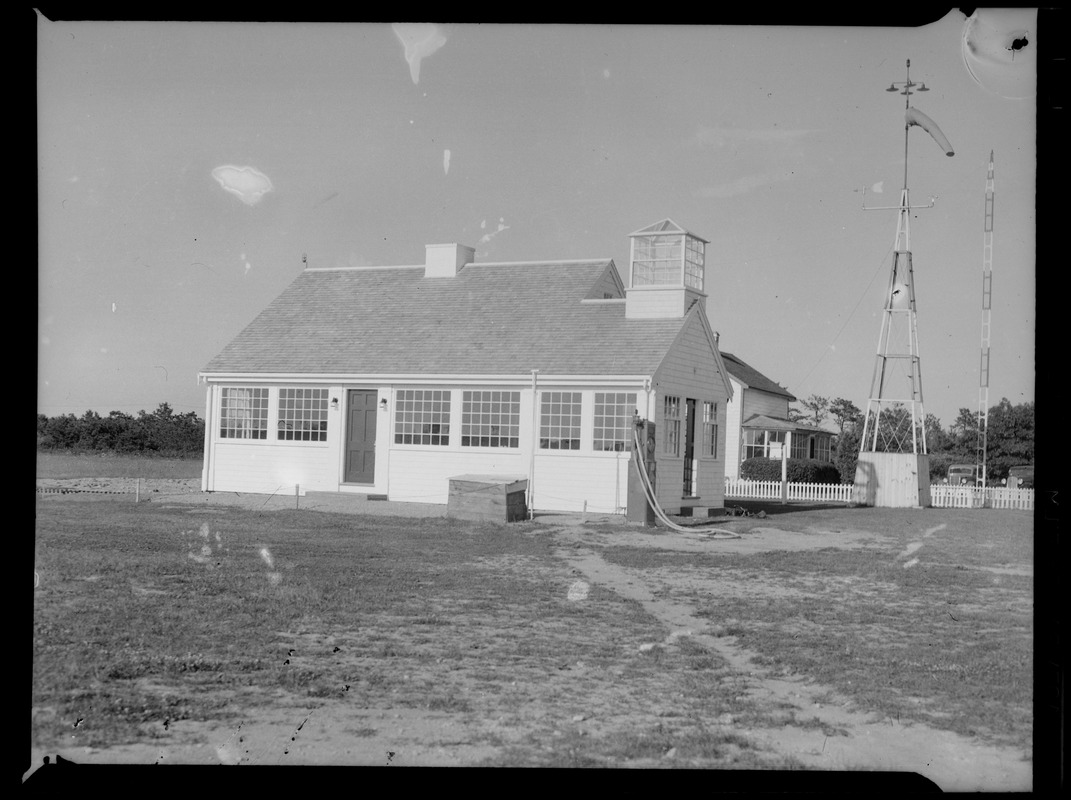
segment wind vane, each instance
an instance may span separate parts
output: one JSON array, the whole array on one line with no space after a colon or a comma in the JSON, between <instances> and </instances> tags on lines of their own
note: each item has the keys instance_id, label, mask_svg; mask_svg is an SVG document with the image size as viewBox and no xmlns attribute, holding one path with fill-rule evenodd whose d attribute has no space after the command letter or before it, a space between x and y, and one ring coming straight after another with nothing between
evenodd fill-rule
<instances>
[{"instance_id":1,"label":"wind vane","mask_svg":"<svg viewBox=\"0 0 1071 800\"><path fill-rule=\"evenodd\" d=\"M860 448L860 466L866 468L856 475L856 498L869 505L929 505L929 484L921 369L917 333L916 299L909 236L909 218L911 209L933 207L934 197L927 206L910 206L908 186L908 148L910 127L917 126L926 131L949 157L955 154L951 144L932 119L911 105L911 95L929 90L924 83L911 81L908 59L906 81L892 83L886 91L905 95L904 181L899 205L882 207L899 211L894 258L886 293L877 353ZM905 486L905 477L914 474L908 495L893 496L885 493L892 484ZM909 460L899 463L891 454L899 454ZM866 207L864 190L864 210L876 210L880 207Z\"/></svg>"}]
</instances>

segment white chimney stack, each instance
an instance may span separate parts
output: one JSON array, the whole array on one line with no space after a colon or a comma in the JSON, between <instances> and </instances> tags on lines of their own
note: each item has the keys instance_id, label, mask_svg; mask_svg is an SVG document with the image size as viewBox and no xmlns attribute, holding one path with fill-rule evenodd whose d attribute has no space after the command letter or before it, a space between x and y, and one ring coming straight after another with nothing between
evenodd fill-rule
<instances>
[{"instance_id":1,"label":"white chimney stack","mask_svg":"<svg viewBox=\"0 0 1071 800\"><path fill-rule=\"evenodd\" d=\"M474 261L475 252L474 248L454 243L447 244L432 244L426 245L426 262L425 277L455 277L465 265Z\"/></svg>"}]
</instances>

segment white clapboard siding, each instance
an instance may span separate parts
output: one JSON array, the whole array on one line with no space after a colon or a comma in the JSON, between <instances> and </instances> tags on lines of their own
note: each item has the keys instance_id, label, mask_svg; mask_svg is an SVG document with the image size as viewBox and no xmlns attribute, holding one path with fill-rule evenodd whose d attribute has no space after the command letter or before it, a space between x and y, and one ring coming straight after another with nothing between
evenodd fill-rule
<instances>
[{"instance_id":1,"label":"white clapboard siding","mask_svg":"<svg viewBox=\"0 0 1071 800\"><path fill-rule=\"evenodd\" d=\"M212 482L208 491L293 494L297 485L301 491L337 491L337 450L327 444L319 443L267 446L261 443L240 443L236 441L217 443L212 464Z\"/></svg>"}]
</instances>

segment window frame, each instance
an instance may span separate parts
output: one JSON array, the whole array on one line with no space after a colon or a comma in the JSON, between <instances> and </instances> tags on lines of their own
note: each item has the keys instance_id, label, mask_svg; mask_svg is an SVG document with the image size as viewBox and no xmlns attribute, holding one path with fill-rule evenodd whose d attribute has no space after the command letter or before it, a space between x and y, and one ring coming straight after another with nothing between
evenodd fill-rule
<instances>
[{"instance_id":1,"label":"window frame","mask_svg":"<svg viewBox=\"0 0 1071 800\"><path fill-rule=\"evenodd\" d=\"M460 447L467 450L482 449L495 451L520 449L520 391L512 389L462 389L461 420L459 440ZM483 434L483 427L487 427L487 436ZM496 410L495 403L501 404ZM499 432L492 432L496 427ZM507 432L502 433L503 426Z\"/></svg>"},{"instance_id":2,"label":"window frame","mask_svg":"<svg viewBox=\"0 0 1071 800\"><path fill-rule=\"evenodd\" d=\"M593 453L616 453L631 451L633 418L637 411L638 392L605 390L593 392L591 447Z\"/></svg>"},{"instance_id":3,"label":"window frame","mask_svg":"<svg viewBox=\"0 0 1071 800\"><path fill-rule=\"evenodd\" d=\"M391 447L420 447L447 448L451 447L452 390L433 388L398 388L394 395L394 412L392 416ZM410 426L412 430L405 430L400 426ZM410 441L404 441L405 436L411 437Z\"/></svg>"},{"instance_id":4,"label":"window frame","mask_svg":"<svg viewBox=\"0 0 1071 800\"><path fill-rule=\"evenodd\" d=\"M267 441L271 407L271 387L263 386L222 386L220 393L218 422L215 427L218 440L232 442ZM249 393L245 400L248 405L246 408L237 408L228 402L231 393ZM242 428L225 423L240 419L233 414L237 411L243 411L249 414L247 418L251 424ZM237 432L243 430L261 435L238 435L227 431Z\"/></svg>"},{"instance_id":5,"label":"window frame","mask_svg":"<svg viewBox=\"0 0 1071 800\"><path fill-rule=\"evenodd\" d=\"M703 446L701 455L704 457L717 459L719 455L718 450L720 430L718 419L718 402L703 400L702 440Z\"/></svg>"},{"instance_id":6,"label":"window frame","mask_svg":"<svg viewBox=\"0 0 1071 800\"><path fill-rule=\"evenodd\" d=\"M681 439L682 401L680 396L664 395L663 400L663 433L661 437L663 441L663 454L675 458L681 457Z\"/></svg>"},{"instance_id":7,"label":"window frame","mask_svg":"<svg viewBox=\"0 0 1071 800\"><path fill-rule=\"evenodd\" d=\"M330 388L320 386L282 386L276 388L275 421L275 442L291 444L315 444L326 443L328 439ZM293 416L283 416L288 412L295 412Z\"/></svg>"},{"instance_id":8,"label":"window frame","mask_svg":"<svg viewBox=\"0 0 1071 800\"><path fill-rule=\"evenodd\" d=\"M574 391L551 390L540 392L539 435L538 450L547 453L557 451L575 452L581 450L583 413L583 391ZM570 446L561 446L566 442Z\"/></svg>"}]
</instances>

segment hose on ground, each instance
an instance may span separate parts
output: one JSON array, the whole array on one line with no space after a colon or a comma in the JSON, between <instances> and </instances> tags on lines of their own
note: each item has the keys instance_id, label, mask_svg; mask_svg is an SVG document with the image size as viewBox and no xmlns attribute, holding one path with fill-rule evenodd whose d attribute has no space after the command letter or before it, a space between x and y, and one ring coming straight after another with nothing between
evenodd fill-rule
<instances>
[{"instance_id":1,"label":"hose on ground","mask_svg":"<svg viewBox=\"0 0 1071 800\"><path fill-rule=\"evenodd\" d=\"M728 530L714 527L708 528L692 528L679 525L670 520L657 501L647 473L646 466L643 460L641 444L637 433L634 429L633 434L637 457L633 462L639 476L648 502L654 511L656 516L666 527L679 532L702 535L704 539L737 539L742 538L739 534Z\"/></svg>"}]
</instances>

